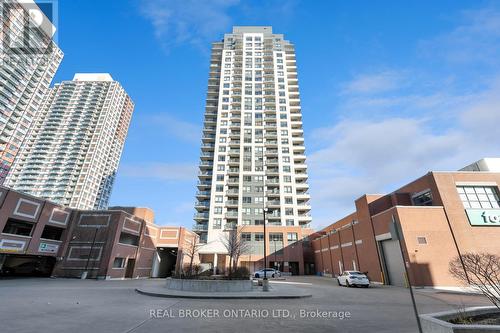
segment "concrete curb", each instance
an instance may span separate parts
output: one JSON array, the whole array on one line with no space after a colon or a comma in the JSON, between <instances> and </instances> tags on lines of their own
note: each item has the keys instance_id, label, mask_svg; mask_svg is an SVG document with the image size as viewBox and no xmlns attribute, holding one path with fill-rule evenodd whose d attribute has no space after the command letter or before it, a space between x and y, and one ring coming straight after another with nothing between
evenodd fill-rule
<instances>
[{"instance_id":1,"label":"concrete curb","mask_svg":"<svg viewBox=\"0 0 500 333\"><path fill-rule=\"evenodd\" d=\"M236 293L213 293L215 294L197 293L191 292L187 293L169 292L169 290L165 288L165 291L160 292L156 291L150 291L143 289L136 288L135 291L140 294L154 297L171 298L199 299L293 299L308 298L313 296L310 294L274 294L271 292L268 294L256 294L252 295L250 294L255 292L235 294Z\"/></svg>"}]
</instances>

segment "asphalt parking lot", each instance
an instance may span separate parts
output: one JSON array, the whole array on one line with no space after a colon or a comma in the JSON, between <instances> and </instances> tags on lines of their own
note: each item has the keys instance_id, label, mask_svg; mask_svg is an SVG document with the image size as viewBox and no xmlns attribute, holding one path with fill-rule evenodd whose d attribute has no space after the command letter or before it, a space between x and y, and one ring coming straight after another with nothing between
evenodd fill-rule
<instances>
[{"instance_id":1,"label":"asphalt parking lot","mask_svg":"<svg viewBox=\"0 0 500 333\"><path fill-rule=\"evenodd\" d=\"M158 298L137 294L133 289L144 286L158 286L164 284L163 280L96 281L92 280L30 278L24 279L0 280L0 313L1 333L59 332L84 333L119 332L233 332L243 329L247 332L264 332L270 330L274 332L417 332L408 289L384 286L376 286L369 288L349 288L337 286L334 279L309 276L288 278L284 281L276 281L271 283L292 284L311 292L312 298L281 300L202 300ZM490 305L484 297L424 291L416 291L416 299L420 313L427 313L467 306Z\"/></svg>"}]
</instances>

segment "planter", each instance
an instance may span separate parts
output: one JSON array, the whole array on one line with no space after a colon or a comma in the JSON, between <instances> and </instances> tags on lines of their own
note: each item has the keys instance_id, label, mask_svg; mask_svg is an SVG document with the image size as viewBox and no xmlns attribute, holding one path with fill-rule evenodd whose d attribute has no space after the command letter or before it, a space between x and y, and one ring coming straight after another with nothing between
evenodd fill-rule
<instances>
[{"instance_id":1,"label":"planter","mask_svg":"<svg viewBox=\"0 0 500 333\"><path fill-rule=\"evenodd\" d=\"M497 313L500 315L500 311L495 307L473 307L471 308L467 308L463 311L456 310L422 315L420 315L423 332L428 333L434 332L443 333L485 333L500 332L500 325L488 325L472 324L468 325L460 324L453 324L447 321L460 317L458 316L476 316Z\"/></svg>"},{"instance_id":2,"label":"planter","mask_svg":"<svg viewBox=\"0 0 500 333\"><path fill-rule=\"evenodd\" d=\"M244 292L252 290L252 282L250 279L244 280L207 280L185 279L178 279L168 278L166 283L166 287L172 290L176 290L198 292Z\"/></svg>"}]
</instances>

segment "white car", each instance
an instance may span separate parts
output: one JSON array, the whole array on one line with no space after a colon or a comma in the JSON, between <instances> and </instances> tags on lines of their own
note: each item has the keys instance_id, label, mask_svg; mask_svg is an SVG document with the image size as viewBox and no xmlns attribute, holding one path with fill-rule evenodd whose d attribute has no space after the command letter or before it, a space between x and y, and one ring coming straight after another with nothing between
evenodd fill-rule
<instances>
[{"instance_id":1,"label":"white car","mask_svg":"<svg viewBox=\"0 0 500 333\"><path fill-rule=\"evenodd\" d=\"M361 272L357 271L344 271L341 275L337 277L338 282L339 286L343 285L347 287L354 286L358 286L369 287L370 283L368 278L367 275Z\"/></svg>"},{"instance_id":2,"label":"white car","mask_svg":"<svg viewBox=\"0 0 500 333\"><path fill-rule=\"evenodd\" d=\"M272 268L268 268L266 269L262 269L255 272L254 272L253 276L256 278L262 278L265 276L268 278L274 278L279 277L281 276L281 272L278 270ZM263 272L266 271L265 273Z\"/></svg>"}]
</instances>

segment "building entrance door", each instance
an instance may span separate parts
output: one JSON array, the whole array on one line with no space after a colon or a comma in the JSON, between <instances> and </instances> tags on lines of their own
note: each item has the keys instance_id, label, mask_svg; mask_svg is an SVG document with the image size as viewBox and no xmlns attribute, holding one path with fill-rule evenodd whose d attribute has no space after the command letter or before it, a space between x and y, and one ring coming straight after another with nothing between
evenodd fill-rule
<instances>
[{"instance_id":1,"label":"building entrance door","mask_svg":"<svg viewBox=\"0 0 500 333\"><path fill-rule=\"evenodd\" d=\"M399 247L398 240L387 240L381 242L382 253L386 272L388 276L389 281L387 282L391 285L405 287L406 283L405 276L405 272L402 259L401 252Z\"/></svg>"},{"instance_id":2,"label":"building entrance door","mask_svg":"<svg viewBox=\"0 0 500 333\"><path fill-rule=\"evenodd\" d=\"M290 272L292 275L299 275L299 263L297 262L289 262L289 266Z\"/></svg>"},{"instance_id":3,"label":"building entrance door","mask_svg":"<svg viewBox=\"0 0 500 333\"><path fill-rule=\"evenodd\" d=\"M135 265L135 259L128 259L127 262L126 270L125 274L125 278L133 278L133 274Z\"/></svg>"}]
</instances>

